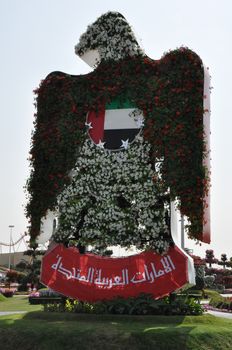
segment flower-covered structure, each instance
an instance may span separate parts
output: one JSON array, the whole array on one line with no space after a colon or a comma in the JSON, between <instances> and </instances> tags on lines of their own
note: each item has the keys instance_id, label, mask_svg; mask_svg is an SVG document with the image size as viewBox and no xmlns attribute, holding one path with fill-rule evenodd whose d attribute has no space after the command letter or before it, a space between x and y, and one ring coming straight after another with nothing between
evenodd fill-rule
<instances>
[{"instance_id":1,"label":"flower-covered structure","mask_svg":"<svg viewBox=\"0 0 232 350\"><path fill-rule=\"evenodd\" d=\"M99 62L96 62L96 64L103 60L110 60L118 61L124 58L128 57L132 57L140 55L144 55L143 51L140 47L130 26L126 20L120 13L109 12L100 17L90 26L88 26L87 30L80 38L79 43L75 47L75 51L77 55L81 56L90 50L98 50L99 54Z\"/></svg>"},{"instance_id":2,"label":"flower-covered structure","mask_svg":"<svg viewBox=\"0 0 232 350\"><path fill-rule=\"evenodd\" d=\"M153 60L146 56L139 46L129 25L121 14L110 12L100 17L81 37L79 43L75 48L76 53L95 67L90 74L75 76L60 72L54 72L48 75L35 92L37 96L37 111L30 155L32 171L27 186L30 198L27 208L27 215L31 223L30 233L32 247L40 234L41 219L48 217L52 211L59 222L53 230L53 238L58 242L67 243L74 238L81 246L90 244L99 247L119 244L125 247L133 245L140 249L152 248L159 253L166 252L172 241L170 230L170 201L176 201L179 211L188 218L187 228L189 237L199 240L209 241L209 232L204 236L208 209L209 169L206 160L208 156L208 145L205 125L204 90L205 73L201 59L193 51L183 47L167 53L159 60ZM128 102L135 107L128 115L139 123L139 132L128 126L112 127L120 142L118 148L109 151L105 137L107 133L102 131L107 115L107 106L116 102L123 107ZM115 112L114 123L119 124L120 114ZM130 135L125 137L125 130L130 131Z\"/></svg>"}]
</instances>

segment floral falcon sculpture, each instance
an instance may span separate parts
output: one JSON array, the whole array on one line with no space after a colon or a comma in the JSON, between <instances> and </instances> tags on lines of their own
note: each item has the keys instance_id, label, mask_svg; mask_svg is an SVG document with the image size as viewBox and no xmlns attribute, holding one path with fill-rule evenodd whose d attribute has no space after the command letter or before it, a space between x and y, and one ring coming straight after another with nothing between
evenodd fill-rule
<instances>
[{"instance_id":1,"label":"floral falcon sculpture","mask_svg":"<svg viewBox=\"0 0 232 350\"><path fill-rule=\"evenodd\" d=\"M167 53L159 60L151 60L141 49L129 25L123 16L116 12L108 12L97 19L80 38L74 52L95 69L90 74L75 76L59 72L49 74L36 91L37 97L37 111L30 155L32 170L27 186L30 198L27 208L27 214L31 223L30 233L32 246L50 239L68 246L74 239L79 248L90 245L100 252L108 247L117 245L128 248L132 245L141 250L152 250L159 254L165 254L176 241L173 224L175 211L179 210L188 220L186 227L189 237L209 243L210 239L209 212L209 102L208 74L199 56L187 48L182 47Z\"/></svg>"}]
</instances>

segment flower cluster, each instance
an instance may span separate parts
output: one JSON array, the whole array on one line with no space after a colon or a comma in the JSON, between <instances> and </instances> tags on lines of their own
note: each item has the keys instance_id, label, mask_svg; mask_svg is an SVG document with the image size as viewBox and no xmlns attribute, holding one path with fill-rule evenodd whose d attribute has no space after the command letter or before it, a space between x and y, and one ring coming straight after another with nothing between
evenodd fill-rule
<instances>
[{"instance_id":1,"label":"flower cluster","mask_svg":"<svg viewBox=\"0 0 232 350\"><path fill-rule=\"evenodd\" d=\"M105 60L112 59L117 61L128 56L143 55L143 52L138 43L131 28L128 23L125 19L120 13L114 12L108 12L97 19L92 25L88 26L87 31L80 37L80 41L75 47L75 52L80 56L84 54L87 50L93 50L97 48L99 52L101 60Z\"/></svg>"},{"instance_id":2,"label":"flower cluster","mask_svg":"<svg viewBox=\"0 0 232 350\"><path fill-rule=\"evenodd\" d=\"M88 139L84 143L80 150L80 156L72 173L72 182L61 193L58 197L58 202L60 215L58 229L54 236L55 240L63 242L75 237L82 246L90 244L96 248L117 245L124 247L135 246L139 249L151 248L161 253L169 249L170 237L167 217L168 216L162 184L158 179L158 175L152 170L149 157L150 145L138 136L136 140L126 151L112 152L99 148Z\"/></svg>"}]
</instances>

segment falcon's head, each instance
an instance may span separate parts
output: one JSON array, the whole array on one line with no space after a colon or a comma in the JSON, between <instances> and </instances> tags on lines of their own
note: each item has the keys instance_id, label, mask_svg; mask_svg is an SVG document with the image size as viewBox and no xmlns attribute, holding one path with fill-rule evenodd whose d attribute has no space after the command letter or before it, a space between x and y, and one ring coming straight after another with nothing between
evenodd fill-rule
<instances>
[{"instance_id":1,"label":"falcon's head","mask_svg":"<svg viewBox=\"0 0 232 350\"><path fill-rule=\"evenodd\" d=\"M92 67L94 67L99 64L102 60L109 60L107 59L119 60L128 56L144 55L143 51L139 45L129 24L121 14L117 12L108 12L100 17L91 25L87 27L87 31L81 35L79 42L75 47L75 53L79 56Z\"/></svg>"}]
</instances>

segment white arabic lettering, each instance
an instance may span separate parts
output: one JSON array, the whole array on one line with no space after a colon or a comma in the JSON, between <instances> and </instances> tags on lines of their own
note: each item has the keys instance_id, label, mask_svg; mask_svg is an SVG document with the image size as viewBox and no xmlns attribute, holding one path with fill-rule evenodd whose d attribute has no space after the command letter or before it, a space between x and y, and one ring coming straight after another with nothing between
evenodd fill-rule
<instances>
[{"instance_id":1,"label":"white arabic lettering","mask_svg":"<svg viewBox=\"0 0 232 350\"><path fill-rule=\"evenodd\" d=\"M129 285L130 283L135 284L147 282L154 283L156 279L175 270L176 268L170 256L168 255L161 258L160 261L164 269L157 269L154 262L150 262L150 268L145 263L143 267L143 272L138 271L129 279L129 272L127 268L121 270L121 276L118 275L110 277L102 277L102 269L96 269L92 267L89 267L86 274L82 272L79 268L73 267L70 270L64 267L62 263L62 256L57 255L57 262L51 265L52 269L62 274L69 280L71 279L79 281L81 283L88 283L93 284L101 288L111 288L113 287Z\"/></svg>"}]
</instances>

